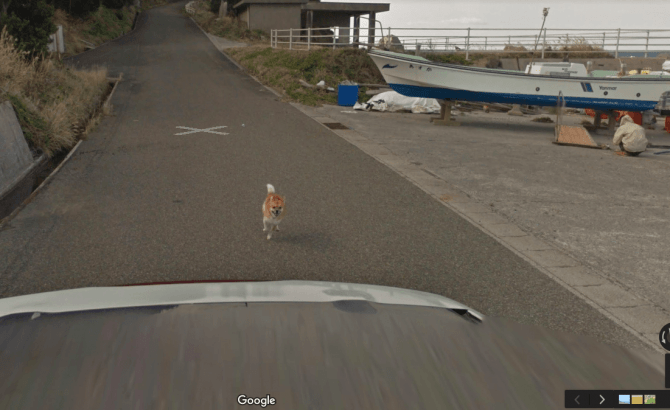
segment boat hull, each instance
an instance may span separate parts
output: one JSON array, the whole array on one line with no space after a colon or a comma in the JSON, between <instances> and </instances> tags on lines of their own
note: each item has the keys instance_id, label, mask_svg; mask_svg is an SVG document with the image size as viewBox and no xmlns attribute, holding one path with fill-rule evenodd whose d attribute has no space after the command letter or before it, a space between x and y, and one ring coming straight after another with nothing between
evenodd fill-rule
<instances>
[{"instance_id":1,"label":"boat hull","mask_svg":"<svg viewBox=\"0 0 670 410\"><path fill-rule=\"evenodd\" d=\"M567 107L603 110L623 110L640 112L653 109L658 102L663 92L670 91L670 79L657 78L643 79L576 77L566 77L560 78L544 75L533 75L517 72L435 63L427 60L395 53L373 50L369 54L392 89L403 95L413 97L544 106L556 106L558 94L562 92Z\"/></svg>"}]
</instances>

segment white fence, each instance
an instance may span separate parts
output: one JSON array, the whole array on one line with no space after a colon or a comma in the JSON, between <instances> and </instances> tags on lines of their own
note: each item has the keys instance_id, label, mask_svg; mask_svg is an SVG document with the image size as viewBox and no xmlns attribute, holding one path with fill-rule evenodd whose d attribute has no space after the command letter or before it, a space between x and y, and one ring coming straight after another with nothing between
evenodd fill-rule
<instances>
[{"instance_id":1,"label":"white fence","mask_svg":"<svg viewBox=\"0 0 670 410\"><path fill-rule=\"evenodd\" d=\"M613 54L618 58L621 53L643 53L646 58L649 53L666 52L670 49L670 30L634 29L551 29L545 28L540 35L537 29L497 29L493 28L481 29L466 28L452 29L424 28L378 28L373 31L368 28L328 27L324 28L271 30L272 48L305 49L309 50L315 47L367 47L378 46L382 37L394 36L384 40L386 47L400 49L416 53L423 52L463 52L468 59L470 53L518 53L521 46L531 53L534 49L544 59L545 53L556 52L573 54L591 53L597 50L579 50L575 45L589 45ZM572 49L564 52L559 48L572 44Z\"/></svg>"}]
</instances>

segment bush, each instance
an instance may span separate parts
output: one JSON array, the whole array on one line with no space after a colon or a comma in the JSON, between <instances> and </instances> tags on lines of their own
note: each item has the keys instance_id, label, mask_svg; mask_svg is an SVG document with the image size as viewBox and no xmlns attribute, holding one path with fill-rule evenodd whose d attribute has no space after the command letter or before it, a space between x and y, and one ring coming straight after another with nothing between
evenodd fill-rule
<instances>
[{"instance_id":1,"label":"bush","mask_svg":"<svg viewBox=\"0 0 670 410\"><path fill-rule=\"evenodd\" d=\"M55 0L54 3L56 8L63 10L67 12L72 16L78 18L82 18L86 17L97 10L99 8L100 4L99 0Z\"/></svg>"},{"instance_id":2,"label":"bush","mask_svg":"<svg viewBox=\"0 0 670 410\"><path fill-rule=\"evenodd\" d=\"M54 8L43 0L14 1L8 10L8 15L5 19L4 22L8 32L16 41L16 46L18 50L28 52L28 56L32 58L36 56L47 52L47 45L50 41L49 36L55 32L57 28L52 21L54 13Z\"/></svg>"},{"instance_id":3,"label":"bush","mask_svg":"<svg viewBox=\"0 0 670 410\"><path fill-rule=\"evenodd\" d=\"M218 15L220 8L221 4L221 0L211 0L211 3L210 8L211 12Z\"/></svg>"},{"instance_id":4,"label":"bush","mask_svg":"<svg viewBox=\"0 0 670 410\"><path fill-rule=\"evenodd\" d=\"M124 0L103 0L102 3L106 8L113 9L122 9L123 7L132 5L132 1Z\"/></svg>"}]
</instances>

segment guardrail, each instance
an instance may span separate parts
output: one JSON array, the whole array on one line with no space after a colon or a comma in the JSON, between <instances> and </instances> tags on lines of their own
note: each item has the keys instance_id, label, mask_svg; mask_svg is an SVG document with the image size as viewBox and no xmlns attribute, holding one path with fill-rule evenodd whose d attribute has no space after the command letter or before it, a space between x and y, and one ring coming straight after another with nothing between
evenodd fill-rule
<instances>
[{"instance_id":1,"label":"guardrail","mask_svg":"<svg viewBox=\"0 0 670 410\"><path fill-rule=\"evenodd\" d=\"M548 53L575 54L601 52L613 53L617 59L621 53L643 53L646 58L650 52L667 52L670 48L670 30L644 29L552 29L546 28L540 33L535 29L501 29L491 28L483 29L463 28L451 29L429 28L383 28L379 31L369 28L326 27L324 28L271 30L271 43L273 48L303 49L310 50L315 47L328 47L334 49L340 47L378 47L381 43L374 40L380 38L386 48L400 49L405 52L424 53L434 52L447 53L465 53L466 60L471 53L499 53L508 54L534 51L542 58Z\"/></svg>"}]
</instances>

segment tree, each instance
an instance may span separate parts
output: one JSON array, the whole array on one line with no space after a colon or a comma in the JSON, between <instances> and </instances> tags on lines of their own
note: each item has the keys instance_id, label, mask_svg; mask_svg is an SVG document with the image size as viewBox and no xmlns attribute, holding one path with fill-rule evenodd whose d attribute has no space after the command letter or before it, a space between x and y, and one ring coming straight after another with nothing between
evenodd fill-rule
<instances>
[{"instance_id":1,"label":"tree","mask_svg":"<svg viewBox=\"0 0 670 410\"><path fill-rule=\"evenodd\" d=\"M7 28L9 34L16 39L17 47L20 50L29 52L31 57L47 52L47 45L50 41L49 37L58 29L52 21L55 9L44 0L23 0L21 1L13 2L10 7L8 6L2 22Z\"/></svg>"},{"instance_id":2,"label":"tree","mask_svg":"<svg viewBox=\"0 0 670 410\"><path fill-rule=\"evenodd\" d=\"M218 15L219 13L219 9L221 6L221 0L211 0L210 9L213 13Z\"/></svg>"},{"instance_id":3,"label":"tree","mask_svg":"<svg viewBox=\"0 0 670 410\"><path fill-rule=\"evenodd\" d=\"M7 15L9 6L11 5L12 1L13 0L0 0L0 25L4 25L4 19Z\"/></svg>"}]
</instances>

